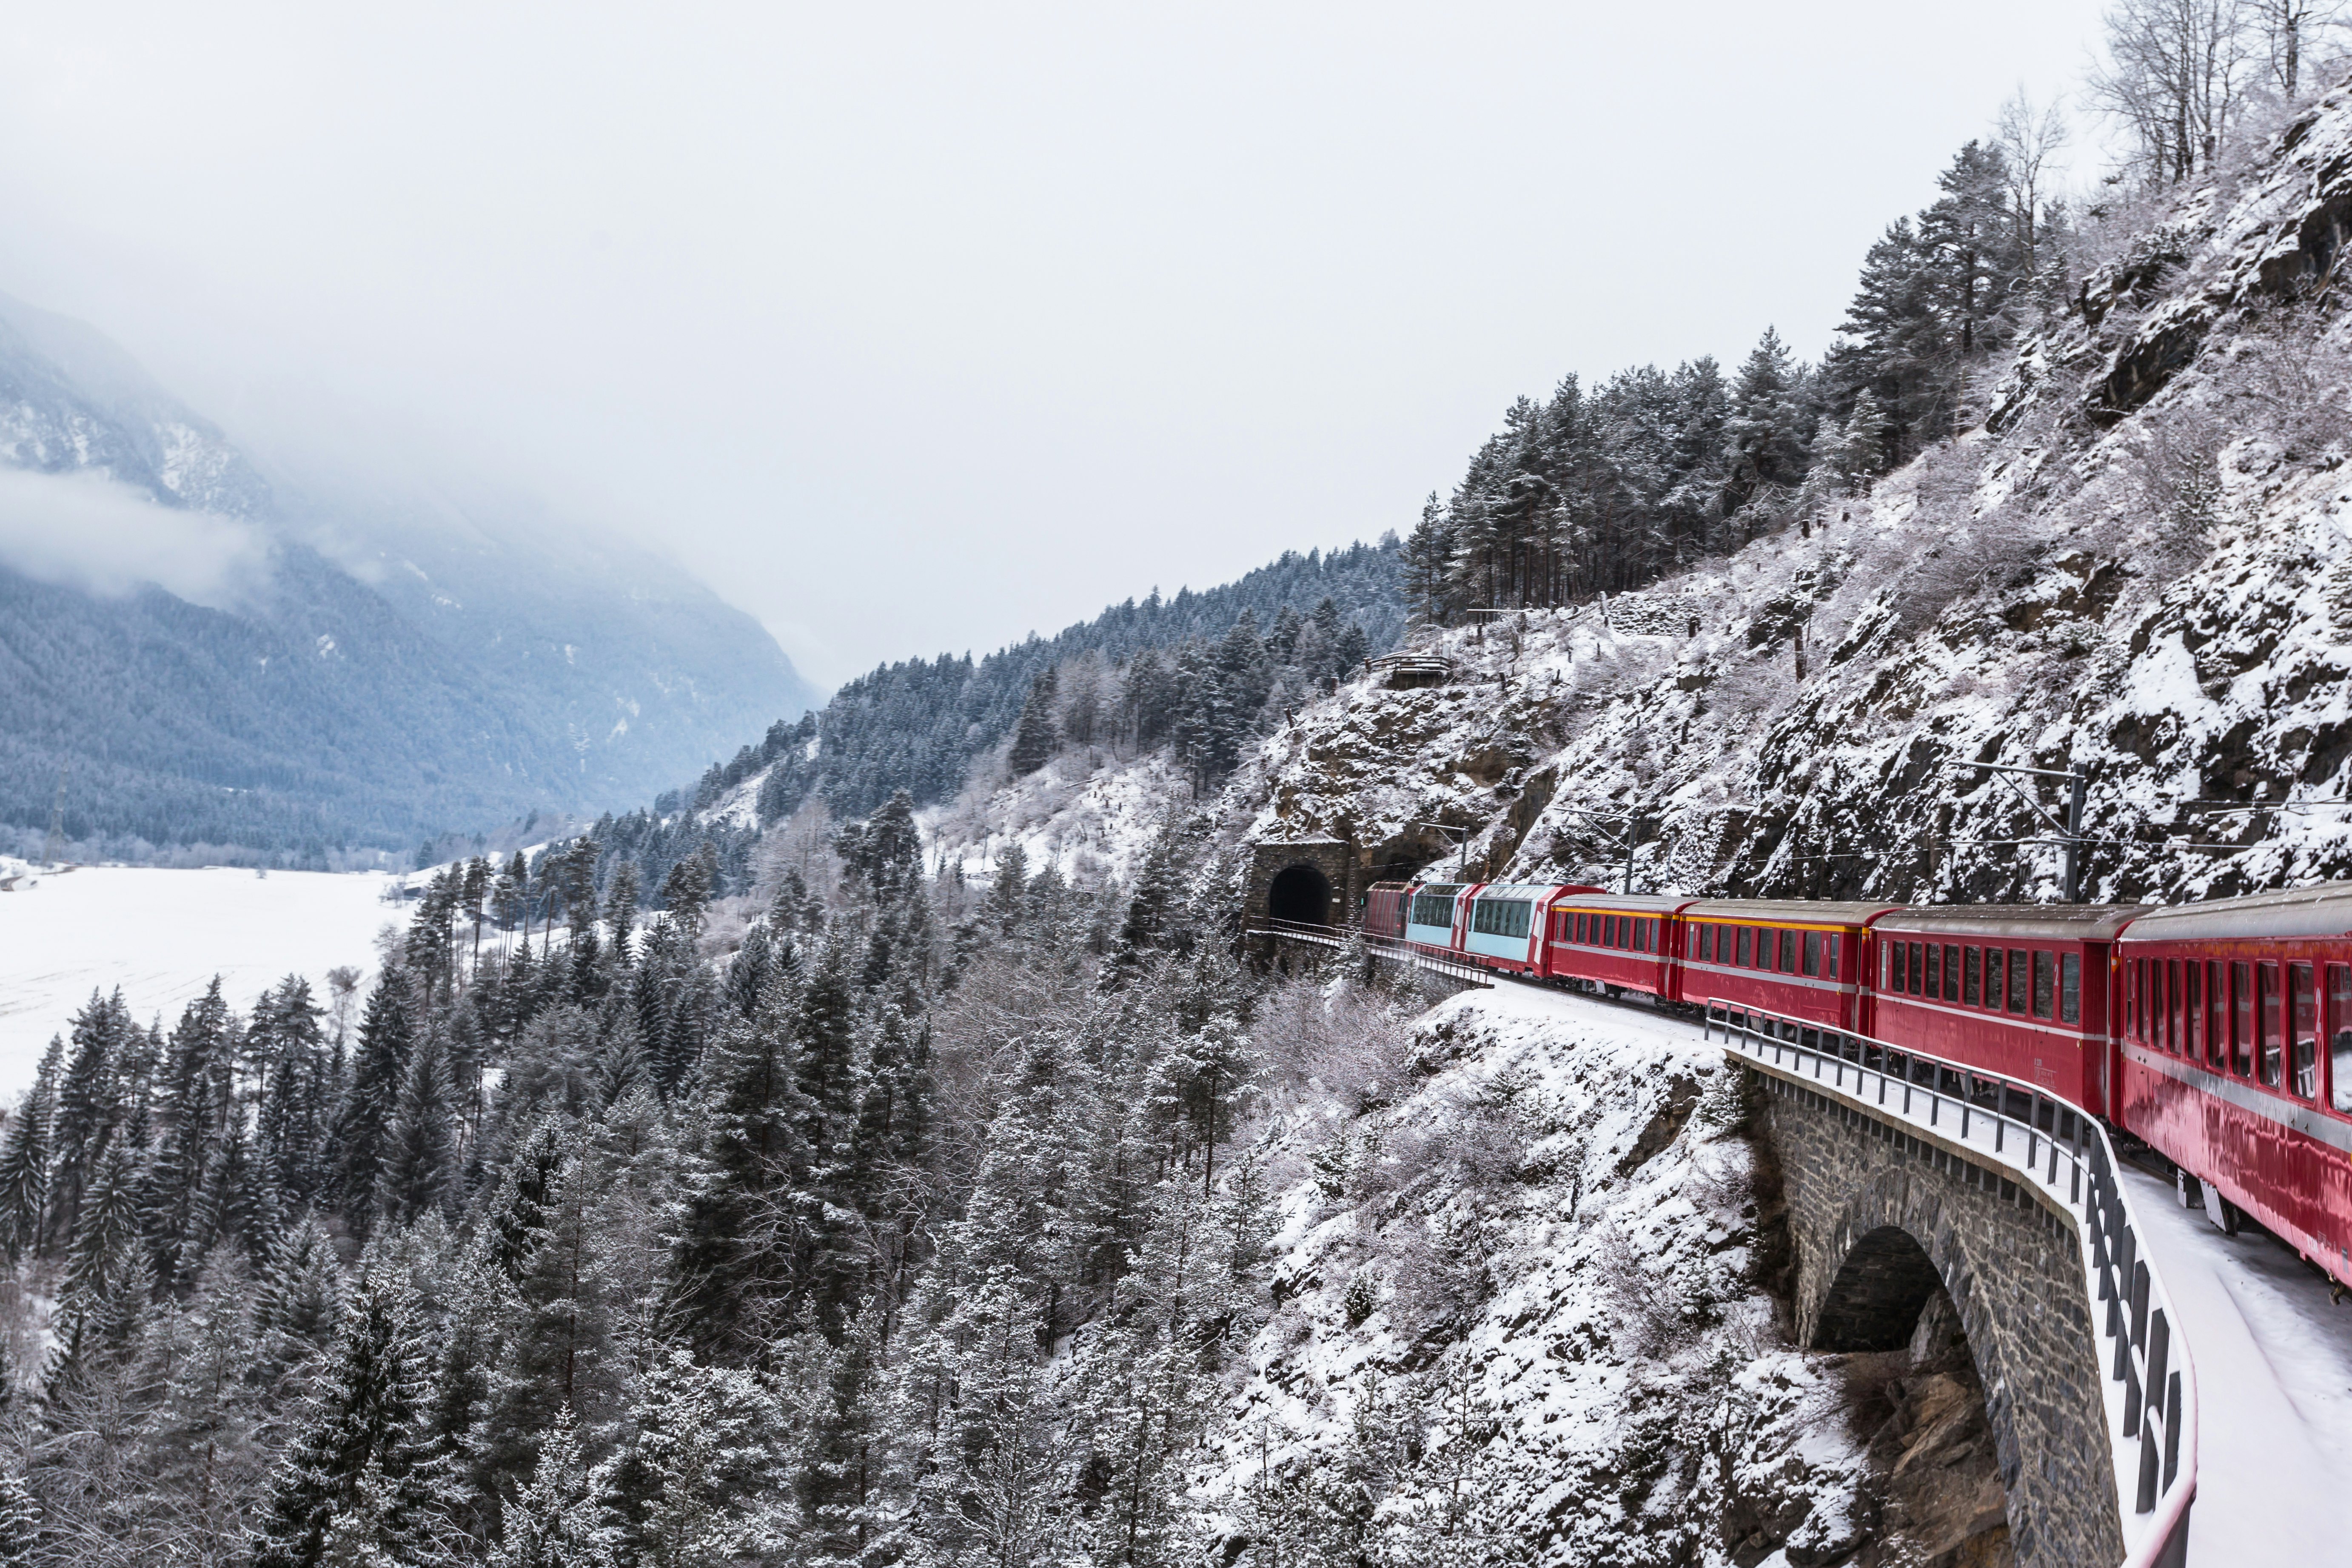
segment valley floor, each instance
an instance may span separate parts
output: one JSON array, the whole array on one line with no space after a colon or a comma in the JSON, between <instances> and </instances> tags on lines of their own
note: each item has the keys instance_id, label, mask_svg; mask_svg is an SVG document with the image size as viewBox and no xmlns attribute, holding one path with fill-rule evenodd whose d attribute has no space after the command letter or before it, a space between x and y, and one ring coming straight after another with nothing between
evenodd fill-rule
<instances>
[{"instance_id":1,"label":"valley floor","mask_svg":"<svg viewBox=\"0 0 2352 1568\"><path fill-rule=\"evenodd\" d=\"M134 1017L143 1023L160 1014L167 1024L218 974L230 1005L243 1011L266 988L290 973L306 976L322 1005L330 1001L327 971L345 965L369 974L376 965L375 934L388 922L404 926L406 909L382 900L392 878L377 873L254 872L248 869L83 867L60 874L26 873L0 899L0 1100L12 1100L30 1083L49 1039L66 1030L92 991L121 988Z\"/></svg>"}]
</instances>

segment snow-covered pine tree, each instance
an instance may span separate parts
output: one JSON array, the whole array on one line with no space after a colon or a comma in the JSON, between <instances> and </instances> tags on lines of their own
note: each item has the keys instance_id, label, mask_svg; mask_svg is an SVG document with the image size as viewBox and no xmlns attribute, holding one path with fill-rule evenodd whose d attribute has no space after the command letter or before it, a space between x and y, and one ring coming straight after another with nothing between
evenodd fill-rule
<instances>
[{"instance_id":1,"label":"snow-covered pine tree","mask_svg":"<svg viewBox=\"0 0 2352 1568\"><path fill-rule=\"evenodd\" d=\"M446 1473L434 1463L424 1421L428 1390L420 1305L409 1286L390 1273L369 1273L355 1281L320 1384L276 1476L262 1515L252 1568L317 1568L339 1556L373 1552L385 1563L406 1564L436 1561L448 1531L454 1499Z\"/></svg>"},{"instance_id":2,"label":"snow-covered pine tree","mask_svg":"<svg viewBox=\"0 0 2352 1568\"><path fill-rule=\"evenodd\" d=\"M1006 762L1013 778L1024 777L1037 771L1052 757L1060 742L1055 721L1056 676L1050 666L1033 678L1027 696L1015 726Z\"/></svg>"}]
</instances>

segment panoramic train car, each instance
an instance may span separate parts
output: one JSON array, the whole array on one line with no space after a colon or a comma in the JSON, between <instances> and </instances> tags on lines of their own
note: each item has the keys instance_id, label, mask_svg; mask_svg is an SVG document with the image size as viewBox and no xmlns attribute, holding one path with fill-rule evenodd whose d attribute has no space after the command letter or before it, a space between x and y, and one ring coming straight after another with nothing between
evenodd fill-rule
<instances>
[{"instance_id":1,"label":"panoramic train car","mask_svg":"<svg viewBox=\"0 0 2352 1568\"><path fill-rule=\"evenodd\" d=\"M1864 956L1872 923L1903 907L1892 904L1794 900L1701 900L1682 910L1677 998L1698 1007L1712 1002L1759 1008L1837 1028L1861 1030L1867 971Z\"/></svg>"},{"instance_id":2,"label":"panoramic train car","mask_svg":"<svg viewBox=\"0 0 2352 1568\"><path fill-rule=\"evenodd\" d=\"M2144 906L1954 905L1911 908L1884 916L1873 927L1872 987L1863 1030L1876 1037L2037 1084L2098 1114L2114 1117L2108 984L2112 945Z\"/></svg>"},{"instance_id":3,"label":"panoramic train car","mask_svg":"<svg viewBox=\"0 0 2352 1568\"><path fill-rule=\"evenodd\" d=\"M1451 952L1459 950L1462 906L1467 895L1475 890L1476 883L1421 883L1411 886L1404 900L1403 936L1406 941Z\"/></svg>"},{"instance_id":4,"label":"panoramic train car","mask_svg":"<svg viewBox=\"0 0 2352 1568\"><path fill-rule=\"evenodd\" d=\"M1568 892L1551 900L1543 974L1604 987L1643 992L1668 1000L1674 995L1671 957L1680 912L1694 900L1684 898L1621 894Z\"/></svg>"},{"instance_id":5,"label":"panoramic train car","mask_svg":"<svg viewBox=\"0 0 2352 1568\"><path fill-rule=\"evenodd\" d=\"M1405 904L1412 891L1411 884L1389 881L1374 882L1366 890L1361 926L1367 935L1401 940L1404 937Z\"/></svg>"},{"instance_id":6,"label":"panoramic train car","mask_svg":"<svg viewBox=\"0 0 2352 1568\"><path fill-rule=\"evenodd\" d=\"M2206 1185L2298 1248L2338 1280L2352 1284L2352 882L2155 910L2133 921L2116 946L2117 993L2122 999L2120 1121Z\"/></svg>"},{"instance_id":7,"label":"panoramic train car","mask_svg":"<svg viewBox=\"0 0 2352 1568\"><path fill-rule=\"evenodd\" d=\"M1528 884L1483 884L1470 895L1462 950L1489 966L1538 976L1544 973L1546 913L1561 896L1598 891L1586 885Z\"/></svg>"}]
</instances>

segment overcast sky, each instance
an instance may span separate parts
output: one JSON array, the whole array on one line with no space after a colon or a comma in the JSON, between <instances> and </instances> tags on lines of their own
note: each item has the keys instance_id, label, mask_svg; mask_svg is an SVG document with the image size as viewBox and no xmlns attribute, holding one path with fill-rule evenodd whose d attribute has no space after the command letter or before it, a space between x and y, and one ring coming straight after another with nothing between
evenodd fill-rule
<instances>
[{"instance_id":1,"label":"overcast sky","mask_svg":"<svg viewBox=\"0 0 2352 1568\"><path fill-rule=\"evenodd\" d=\"M0 9L0 289L96 323L234 434L283 440L307 418L490 470L580 515L658 542L767 625L811 678L830 685L884 658L997 645L1150 589L1221 582L1281 552L1405 531L1516 395L1639 362L1740 356L1769 323L1810 357L1830 342L1864 247L1889 219L1930 199L1934 175L2020 82L2041 97L2072 85L2097 26L2095 0L1986 0L1971 8L1870 3L1159 6L399 4L79 1Z\"/></svg>"}]
</instances>

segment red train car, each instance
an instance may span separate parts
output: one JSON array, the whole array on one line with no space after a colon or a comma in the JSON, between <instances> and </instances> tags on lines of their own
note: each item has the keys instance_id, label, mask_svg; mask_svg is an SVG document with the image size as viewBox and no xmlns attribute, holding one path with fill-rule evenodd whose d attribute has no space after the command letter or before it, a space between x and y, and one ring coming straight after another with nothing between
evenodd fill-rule
<instances>
[{"instance_id":1,"label":"red train car","mask_svg":"<svg viewBox=\"0 0 2352 1568\"><path fill-rule=\"evenodd\" d=\"M1889 904L1799 900L1701 900L1683 910L1677 999L1700 1007L1714 1003L1757 1007L1838 1028L1862 1031L1867 983L1866 943L1873 922L1902 907Z\"/></svg>"},{"instance_id":2,"label":"red train car","mask_svg":"<svg viewBox=\"0 0 2352 1568\"><path fill-rule=\"evenodd\" d=\"M1864 1033L2032 1082L2104 1116L2115 1117L2107 974L2116 937L2142 911L2142 906L1950 906L1912 908L1885 915L1873 924L1872 990Z\"/></svg>"},{"instance_id":3,"label":"red train car","mask_svg":"<svg viewBox=\"0 0 2352 1568\"><path fill-rule=\"evenodd\" d=\"M1565 891L1551 900L1543 971L1546 976L1609 989L1642 992L1665 999L1674 997L1673 962L1682 910L1694 901L1686 898Z\"/></svg>"},{"instance_id":4,"label":"red train car","mask_svg":"<svg viewBox=\"0 0 2352 1568\"><path fill-rule=\"evenodd\" d=\"M2116 946L2116 993L2122 1001L2120 1116L2123 1125L2342 1281L2352 1284L2352 884L2341 883L2152 911L2133 921Z\"/></svg>"},{"instance_id":5,"label":"red train car","mask_svg":"<svg viewBox=\"0 0 2352 1568\"><path fill-rule=\"evenodd\" d=\"M1361 926L1367 935L1402 940L1404 934L1405 901L1412 891L1410 884L1389 881L1372 883L1367 890Z\"/></svg>"}]
</instances>

